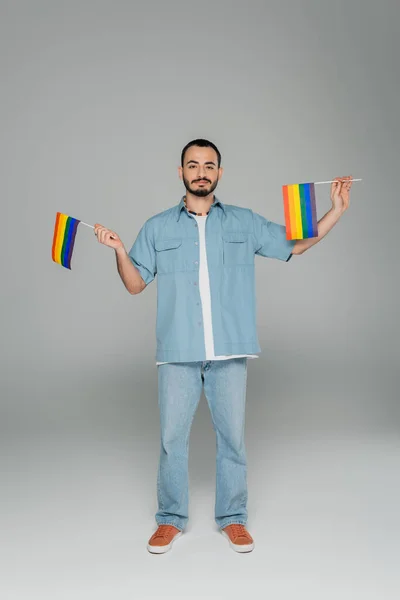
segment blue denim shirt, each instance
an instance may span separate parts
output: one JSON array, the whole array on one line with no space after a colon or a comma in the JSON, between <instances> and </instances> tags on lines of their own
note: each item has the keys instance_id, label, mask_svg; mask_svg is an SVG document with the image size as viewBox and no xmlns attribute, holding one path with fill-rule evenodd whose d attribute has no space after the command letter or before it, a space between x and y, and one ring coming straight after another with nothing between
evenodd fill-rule
<instances>
[{"instance_id":1,"label":"blue denim shirt","mask_svg":"<svg viewBox=\"0 0 400 600\"><path fill-rule=\"evenodd\" d=\"M206 248L210 282L211 302L215 355L246 354L255 354L261 351L256 330L255 255L289 261L296 240L286 240L286 227L268 220L251 209L222 203L215 195L206 222ZM201 301L199 287L199 240L198 225L195 218L186 210L182 196L179 204L149 218L143 225L129 253L132 262L147 285L158 275L157 281L156 360L172 362L205 361L206 357Z\"/></svg>"}]
</instances>

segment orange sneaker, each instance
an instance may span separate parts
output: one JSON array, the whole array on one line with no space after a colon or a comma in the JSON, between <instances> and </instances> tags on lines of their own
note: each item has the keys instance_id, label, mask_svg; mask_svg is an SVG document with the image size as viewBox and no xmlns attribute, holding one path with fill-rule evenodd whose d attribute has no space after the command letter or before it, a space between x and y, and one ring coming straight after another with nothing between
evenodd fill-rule
<instances>
[{"instance_id":1,"label":"orange sneaker","mask_svg":"<svg viewBox=\"0 0 400 600\"><path fill-rule=\"evenodd\" d=\"M182 531L172 525L164 524L160 524L149 540L147 547L148 551L152 553L164 553L171 549L172 543L182 535Z\"/></svg>"},{"instance_id":2,"label":"orange sneaker","mask_svg":"<svg viewBox=\"0 0 400 600\"><path fill-rule=\"evenodd\" d=\"M241 524L230 524L220 531L228 540L231 547L237 552L251 552L254 548L254 541L250 534L247 530L245 526Z\"/></svg>"}]
</instances>

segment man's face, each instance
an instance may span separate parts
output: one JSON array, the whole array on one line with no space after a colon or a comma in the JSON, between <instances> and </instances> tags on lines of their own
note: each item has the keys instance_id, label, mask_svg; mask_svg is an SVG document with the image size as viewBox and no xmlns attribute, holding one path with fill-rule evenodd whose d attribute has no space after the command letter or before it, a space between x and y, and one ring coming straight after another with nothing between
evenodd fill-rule
<instances>
[{"instance_id":1,"label":"man's face","mask_svg":"<svg viewBox=\"0 0 400 600\"><path fill-rule=\"evenodd\" d=\"M205 197L212 193L217 186L219 180L222 175L223 169L218 167L218 159L217 154L213 148L207 147L191 146L186 152L184 158L184 163L183 167L179 167L179 174L184 183L186 189L192 194L199 197Z\"/></svg>"}]
</instances>

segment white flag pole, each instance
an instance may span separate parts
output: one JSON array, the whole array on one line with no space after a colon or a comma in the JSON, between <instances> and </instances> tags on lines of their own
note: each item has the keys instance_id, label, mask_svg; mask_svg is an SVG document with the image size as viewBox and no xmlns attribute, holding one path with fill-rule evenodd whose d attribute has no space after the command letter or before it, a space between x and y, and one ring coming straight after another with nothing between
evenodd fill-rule
<instances>
[{"instance_id":1,"label":"white flag pole","mask_svg":"<svg viewBox=\"0 0 400 600\"><path fill-rule=\"evenodd\" d=\"M82 221L79 222L84 225L93 229L94 229L94 226L88 224Z\"/></svg>"},{"instance_id":2,"label":"white flag pole","mask_svg":"<svg viewBox=\"0 0 400 600\"><path fill-rule=\"evenodd\" d=\"M91 228L94 229L94 226L93 226L82 221L79 222L86 226ZM116 239L115 237L111 236L111 239Z\"/></svg>"},{"instance_id":3,"label":"white flag pole","mask_svg":"<svg viewBox=\"0 0 400 600\"><path fill-rule=\"evenodd\" d=\"M339 181L337 180L333 180L331 181L326 181L314 182L314 184L322 184L333 183L337 181ZM340 181L343 183L357 181L362 181L362 179L351 179L349 180L339 180Z\"/></svg>"}]
</instances>

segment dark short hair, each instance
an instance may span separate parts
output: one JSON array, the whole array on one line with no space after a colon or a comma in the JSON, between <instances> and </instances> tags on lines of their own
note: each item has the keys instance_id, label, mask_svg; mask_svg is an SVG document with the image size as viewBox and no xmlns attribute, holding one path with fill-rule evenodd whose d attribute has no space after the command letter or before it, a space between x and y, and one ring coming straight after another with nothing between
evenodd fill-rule
<instances>
[{"instance_id":1,"label":"dark short hair","mask_svg":"<svg viewBox=\"0 0 400 600\"><path fill-rule=\"evenodd\" d=\"M218 149L215 144L208 140L204 139L197 139L190 141L183 149L181 155L181 165L183 168L184 161L184 157L187 150L192 146L206 147L210 147L214 149L217 154L218 160L218 168L220 167L221 163L221 155Z\"/></svg>"}]
</instances>

